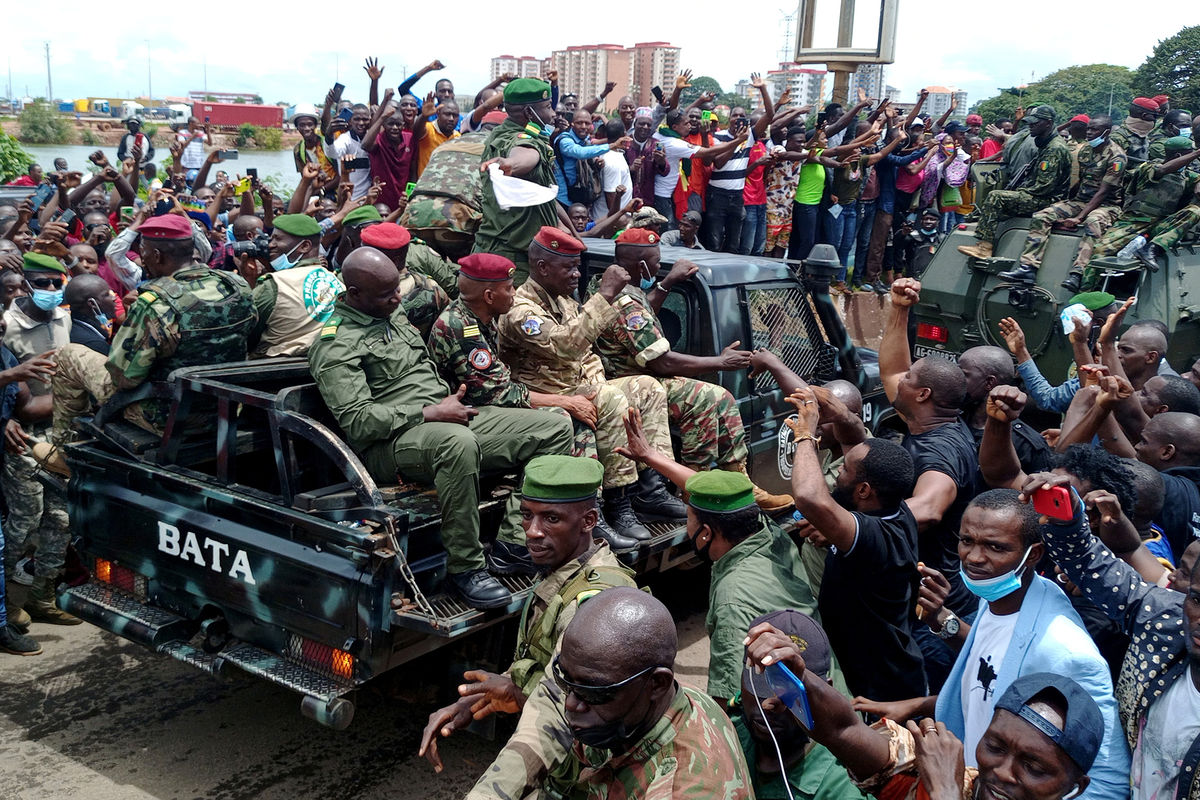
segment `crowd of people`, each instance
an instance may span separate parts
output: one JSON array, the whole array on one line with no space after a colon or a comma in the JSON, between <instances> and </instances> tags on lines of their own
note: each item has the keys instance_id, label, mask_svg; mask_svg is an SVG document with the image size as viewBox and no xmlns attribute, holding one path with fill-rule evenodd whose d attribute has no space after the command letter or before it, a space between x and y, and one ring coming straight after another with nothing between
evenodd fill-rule
<instances>
[{"instance_id":1,"label":"crowd of people","mask_svg":"<svg viewBox=\"0 0 1200 800\"><path fill-rule=\"evenodd\" d=\"M349 103L335 86L322 108L296 108L298 186L286 201L252 177L211 173L222 157L197 119L171 141L160 179L136 119L114 165L97 150L93 172L29 170L30 198L0 208L0 281L4 310L0 416L5 420L2 652L36 656L32 624L79 624L55 602L71 536L62 481L77 422L119 392L135 391L185 366L302 356L339 430L378 482L419 482L436 487L449 590L480 610L508 607L513 597L497 575L537 574L506 672L467 671L455 702L431 714L419 751L442 771L438 741L493 713L517 714L516 729L470 797L817 797L1200 799L1200 364L1168 364L1168 325L1144 319L1122 331L1129 304L1097 290L1075 295L1075 377L1054 387L1040 373L1013 318L994 331L1009 347L974 346L956 360L911 357L909 314L921 294L919 254L972 209L971 161L998 159L1004 176L981 205L972 258L988 258L999 220L1032 213L1035 221L1015 279L1034 271L1051 224L1086 225L1088 256L1135 243L1136 257L1155 261L1195 208L1186 112L1159 113L1167 98L1138 98L1120 127L1104 117L1059 125L1049 106L990 124L921 119L921 99L903 119L888 102L826 107L813 127L754 75L764 110L717 121L708 95L681 109L688 73L650 107L624 96L610 120L551 81L501 76L463 114L445 78L422 100L411 92L436 61L379 96L382 67L369 60L369 102ZM803 257L815 242L833 243L864 284L881 282L890 301L878 362L884 390L903 427L896 439L870 435L858 387L843 380L811 386L776 354L731 343L709 358L674 351L657 316L670 292L698 270L682 257L660 278L662 246ZM706 691L682 687L674 674L677 634L670 613L616 556L648 541L652 521L677 521L712 574L706 623L710 650ZM745 429L732 394L701 377L728 370L770 375L796 411L788 420L795 446L789 494L769 494L749 478ZM480 474L521 472L494 543L480 543ZM128 396L124 421L162 435L170 404L148 394ZM590 237L616 236L614 262L583 287L579 268Z\"/></svg>"}]
</instances>

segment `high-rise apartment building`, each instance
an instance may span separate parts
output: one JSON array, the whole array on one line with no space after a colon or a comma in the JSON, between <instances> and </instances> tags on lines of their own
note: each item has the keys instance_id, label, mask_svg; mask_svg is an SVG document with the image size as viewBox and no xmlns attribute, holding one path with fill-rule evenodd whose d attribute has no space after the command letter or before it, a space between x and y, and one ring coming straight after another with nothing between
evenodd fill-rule
<instances>
[{"instance_id":1,"label":"high-rise apartment building","mask_svg":"<svg viewBox=\"0 0 1200 800\"><path fill-rule=\"evenodd\" d=\"M954 87L934 86L925 87L929 93L921 112L937 119L948 110L953 100L958 102L953 117L959 119L964 119L967 113L967 92L961 91Z\"/></svg>"},{"instance_id":2,"label":"high-rise apartment building","mask_svg":"<svg viewBox=\"0 0 1200 800\"><path fill-rule=\"evenodd\" d=\"M513 74L519 77L542 77L544 73L543 67L546 60L527 56L515 57L508 54L491 58L490 78L494 80L505 74Z\"/></svg>"}]
</instances>

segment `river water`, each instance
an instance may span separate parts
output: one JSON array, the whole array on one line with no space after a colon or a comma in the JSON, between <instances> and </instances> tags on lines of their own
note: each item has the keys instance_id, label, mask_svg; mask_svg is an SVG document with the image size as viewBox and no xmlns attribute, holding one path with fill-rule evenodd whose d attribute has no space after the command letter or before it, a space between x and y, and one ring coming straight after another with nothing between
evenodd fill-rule
<instances>
[{"instance_id":1,"label":"river water","mask_svg":"<svg viewBox=\"0 0 1200 800\"><path fill-rule=\"evenodd\" d=\"M299 177L295 170L292 152L288 149L279 151L241 150L237 161L229 161L213 167L210 173L210 182L219 168L231 173L244 173L248 167L256 168L261 180L273 174L282 181L282 185L292 188L298 183ZM66 158L70 170L87 172L90 165L88 155L98 149L103 150L111 163L117 163L115 146L102 147L78 145L34 145L22 144L22 148L33 156L46 171L53 170L53 160L58 157ZM160 147L156 147L155 162L160 165L170 153L165 143Z\"/></svg>"}]
</instances>

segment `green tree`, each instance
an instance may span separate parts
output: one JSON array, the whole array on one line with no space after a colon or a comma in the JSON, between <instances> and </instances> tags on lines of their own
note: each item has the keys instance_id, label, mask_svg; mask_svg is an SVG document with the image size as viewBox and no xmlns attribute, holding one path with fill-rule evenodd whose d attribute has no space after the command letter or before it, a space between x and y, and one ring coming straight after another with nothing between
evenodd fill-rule
<instances>
[{"instance_id":1,"label":"green tree","mask_svg":"<svg viewBox=\"0 0 1200 800\"><path fill-rule=\"evenodd\" d=\"M27 105L19 116L20 132L21 141L32 144L63 144L67 142L69 133L67 122L46 102L39 100Z\"/></svg>"},{"instance_id":2,"label":"green tree","mask_svg":"<svg viewBox=\"0 0 1200 800\"><path fill-rule=\"evenodd\" d=\"M0 182L7 183L25 174L33 160L32 156L23 150L16 138L0 130Z\"/></svg>"},{"instance_id":3,"label":"green tree","mask_svg":"<svg viewBox=\"0 0 1200 800\"><path fill-rule=\"evenodd\" d=\"M1120 121L1133 95L1132 85L1134 74L1125 67L1107 64L1076 65L1059 70L1027 86L1002 89L998 95L975 104L971 111L981 115L987 123L1000 118L1012 118L1018 106L1029 109L1037 105L1049 105L1055 108L1061 121L1080 113L1093 116L1111 113Z\"/></svg>"},{"instance_id":4,"label":"green tree","mask_svg":"<svg viewBox=\"0 0 1200 800\"><path fill-rule=\"evenodd\" d=\"M282 149L282 130L277 128L263 127L255 127L254 140L259 149L270 150L277 150Z\"/></svg>"},{"instance_id":5,"label":"green tree","mask_svg":"<svg viewBox=\"0 0 1200 800\"><path fill-rule=\"evenodd\" d=\"M684 89L681 94L681 108L686 107L696 100L699 95L704 92L710 92L718 97L723 93L721 86L714 78L707 76L694 77L691 81L691 86ZM664 92L668 90L664 86Z\"/></svg>"},{"instance_id":6,"label":"green tree","mask_svg":"<svg viewBox=\"0 0 1200 800\"><path fill-rule=\"evenodd\" d=\"M1136 71L1133 86L1141 96L1169 95L1172 108L1188 109L1194 113L1200 110L1200 25L1182 28L1176 35L1159 42L1145 62Z\"/></svg>"}]
</instances>

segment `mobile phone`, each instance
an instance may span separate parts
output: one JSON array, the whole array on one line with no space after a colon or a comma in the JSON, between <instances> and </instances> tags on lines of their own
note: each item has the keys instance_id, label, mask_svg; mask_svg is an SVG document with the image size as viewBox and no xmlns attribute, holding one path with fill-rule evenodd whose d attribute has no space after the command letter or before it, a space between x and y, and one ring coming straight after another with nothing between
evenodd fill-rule
<instances>
[{"instance_id":1,"label":"mobile phone","mask_svg":"<svg viewBox=\"0 0 1200 800\"><path fill-rule=\"evenodd\" d=\"M39 185L32 195L33 209L35 215L56 192L56 187L48 183L44 183Z\"/></svg>"},{"instance_id":2,"label":"mobile phone","mask_svg":"<svg viewBox=\"0 0 1200 800\"><path fill-rule=\"evenodd\" d=\"M809 731L813 729L814 723L805 685L788 667L781 663L776 662L764 668L763 677L766 681L770 690L791 712L805 729Z\"/></svg>"},{"instance_id":3,"label":"mobile phone","mask_svg":"<svg viewBox=\"0 0 1200 800\"><path fill-rule=\"evenodd\" d=\"M258 177L257 168L246 168L246 176L253 181L257 181Z\"/></svg>"},{"instance_id":4,"label":"mobile phone","mask_svg":"<svg viewBox=\"0 0 1200 800\"><path fill-rule=\"evenodd\" d=\"M218 156L221 161L236 160L239 158L239 151L236 149L229 149L227 150L222 150L218 152Z\"/></svg>"},{"instance_id":5,"label":"mobile phone","mask_svg":"<svg viewBox=\"0 0 1200 800\"><path fill-rule=\"evenodd\" d=\"M59 215L56 221L61 222L69 227L73 224L77 216L76 212L68 208Z\"/></svg>"},{"instance_id":6,"label":"mobile phone","mask_svg":"<svg viewBox=\"0 0 1200 800\"><path fill-rule=\"evenodd\" d=\"M348 107L338 112L337 119L339 119L348 122L352 116L352 109Z\"/></svg>"},{"instance_id":7,"label":"mobile phone","mask_svg":"<svg viewBox=\"0 0 1200 800\"><path fill-rule=\"evenodd\" d=\"M715 116L713 112L708 110L703 110L700 118L704 121L711 121Z\"/></svg>"},{"instance_id":8,"label":"mobile phone","mask_svg":"<svg viewBox=\"0 0 1200 800\"><path fill-rule=\"evenodd\" d=\"M1067 488L1059 486L1048 489L1041 489L1035 490L1032 496L1033 507L1036 512L1054 519L1068 521L1072 519L1074 515L1071 506L1070 492Z\"/></svg>"},{"instance_id":9,"label":"mobile phone","mask_svg":"<svg viewBox=\"0 0 1200 800\"><path fill-rule=\"evenodd\" d=\"M250 178L246 177L241 179L234 187L234 194L240 195L252 191L252 184Z\"/></svg>"},{"instance_id":10,"label":"mobile phone","mask_svg":"<svg viewBox=\"0 0 1200 800\"><path fill-rule=\"evenodd\" d=\"M405 195L410 197L416 188L416 182L407 182L405 190Z\"/></svg>"},{"instance_id":11,"label":"mobile phone","mask_svg":"<svg viewBox=\"0 0 1200 800\"><path fill-rule=\"evenodd\" d=\"M164 215L170 212L174 206L172 200L168 199L159 199L156 204L153 216L159 216Z\"/></svg>"},{"instance_id":12,"label":"mobile phone","mask_svg":"<svg viewBox=\"0 0 1200 800\"><path fill-rule=\"evenodd\" d=\"M344 84L336 81L333 87L334 99L335 103L340 101L342 97L344 90Z\"/></svg>"},{"instance_id":13,"label":"mobile phone","mask_svg":"<svg viewBox=\"0 0 1200 800\"><path fill-rule=\"evenodd\" d=\"M121 221L125 223L131 222L135 212L134 206L122 206L119 213Z\"/></svg>"},{"instance_id":14,"label":"mobile phone","mask_svg":"<svg viewBox=\"0 0 1200 800\"><path fill-rule=\"evenodd\" d=\"M343 162L344 166L350 169L368 169L370 165L370 157L362 156L353 159L347 162Z\"/></svg>"}]
</instances>

